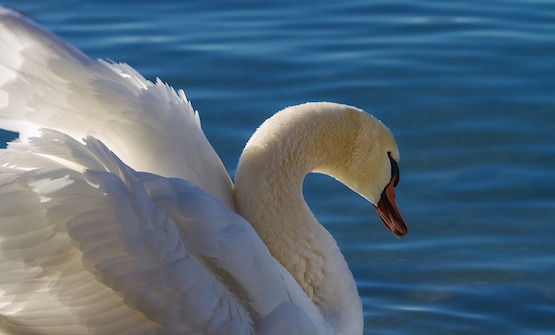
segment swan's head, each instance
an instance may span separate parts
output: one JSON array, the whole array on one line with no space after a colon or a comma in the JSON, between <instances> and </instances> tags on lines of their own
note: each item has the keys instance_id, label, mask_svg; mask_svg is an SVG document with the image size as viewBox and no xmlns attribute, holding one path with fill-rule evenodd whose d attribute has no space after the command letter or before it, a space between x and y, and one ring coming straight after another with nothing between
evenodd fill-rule
<instances>
[{"instance_id":1,"label":"swan's head","mask_svg":"<svg viewBox=\"0 0 555 335\"><path fill-rule=\"evenodd\" d=\"M407 234L407 228L400 214L395 201L394 188L399 182L400 175L398 163L400 156L396 142L390 130L382 122L365 113L361 117L361 123L351 163L351 172L354 177L352 181L357 192L370 201L374 205L379 216L386 227L399 238Z\"/></svg>"},{"instance_id":2,"label":"swan's head","mask_svg":"<svg viewBox=\"0 0 555 335\"><path fill-rule=\"evenodd\" d=\"M356 108L345 106L349 112L345 114L347 119L355 118L356 130L346 150L347 154L340 165L333 168L333 173L330 169L327 172L372 203L375 207L379 216L386 227L399 238L407 234L407 228L399 212L395 201L394 188L399 182L399 168L398 164L400 156L396 142L390 130L381 122L372 116Z\"/></svg>"}]
</instances>

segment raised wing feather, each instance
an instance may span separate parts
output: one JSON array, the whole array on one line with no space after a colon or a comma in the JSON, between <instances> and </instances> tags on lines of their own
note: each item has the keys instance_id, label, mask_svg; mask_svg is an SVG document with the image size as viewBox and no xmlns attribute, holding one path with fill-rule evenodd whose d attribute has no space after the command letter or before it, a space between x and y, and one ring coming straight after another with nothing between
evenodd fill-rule
<instances>
[{"instance_id":1,"label":"raised wing feather","mask_svg":"<svg viewBox=\"0 0 555 335\"><path fill-rule=\"evenodd\" d=\"M311 327L312 321L321 322L319 314L294 280L271 256L250 225L219 201L187 181L136 172L124 164L99 141L91 137L83 144L66 135L50 130L42 130L40 137L14 143L0 153L0 251L0 313L6 319L0 322L0 329L17 333L38 331L61 334L90 333L146 334L159 333L176 334L254 334L254 329L263 325L265 318L285 303L300 307L296 317L286 321L290 323L300 320Z\"/></svg>"},{"instance_id":2,"label":"raised wing feather","mask_svg":"<svg viewBox=\"0 0 555 335\"><path fill-rule=\"evenodd\" d=\"M0 105L0 126L5 129L18 132L23 137L30 137L40 128L56 129L77 139L92 136L102 141L128 165L139 171L146 171L168 177L176 177L188 180L210 193L228 206L233 208L231 195L232 185L226 170L202 131L199 118L181 90L177 92L159 80L154 83L147 80L129 66L103 61L93 61L79 51L18 14L0 7Z\"/></svg>"}]
</instances>

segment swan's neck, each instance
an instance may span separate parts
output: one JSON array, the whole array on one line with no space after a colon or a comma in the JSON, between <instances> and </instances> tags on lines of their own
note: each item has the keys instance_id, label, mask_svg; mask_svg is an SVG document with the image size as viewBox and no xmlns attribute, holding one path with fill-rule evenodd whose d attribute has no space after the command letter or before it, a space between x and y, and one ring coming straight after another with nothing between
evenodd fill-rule
<instances>
[{"instance_id":1,"label":"swan's neck","mask_svg":"<svg viewBox=\"0 0 555 335\"><path fill-rule=\"evenodd\" d=\"M342 254L328 231L317 222L304 200L302 193L302 183L306 174L313 171L328 173L340 172L353 153L357 136L359 112L337 113L320 108L320 104L308 104L292 109L287 109L277 114L265 122L248 142L240 161L236 176L235 197L238 212L250 222L263 240L274 257L290 272L337 332L354 334L362 331L362 310L355 283Z\"/></svg>"}]
</instances>

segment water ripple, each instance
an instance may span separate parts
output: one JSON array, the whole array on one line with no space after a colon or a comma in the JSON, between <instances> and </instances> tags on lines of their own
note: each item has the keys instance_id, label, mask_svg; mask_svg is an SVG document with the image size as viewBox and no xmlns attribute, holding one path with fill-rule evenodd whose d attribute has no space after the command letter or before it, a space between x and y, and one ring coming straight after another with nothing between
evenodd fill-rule
<instances>
[{"instance_id":1,"label":"water ripple","mask_svg":"<svg viewBox=\"0 0 555 335\"><path fill-rule=\"evenodd\" d=\"M383 120L395 133L401 152L401 182L396 190L398 205L409 227L409 236L397 241L378 221L371 205L336 182L322 176L310 176L305 183L305 194L317 216L337 238L357 281L365 310L366 334L551 334L555 326L553 261L555 228L555 94L555 24L555 6L549 1L391 1L279 2L268 1L212 2L138 1L133 4L106 0L91 2L68 0L54 2L30 1L3 1L36 18L93 56L128 62L151 80L158 76L175 87L184 88L203 118L203 127L232 174L246 139L265 118L285 106L310 100L332 100L357 105Z\"/></svg>"}]
</instances>

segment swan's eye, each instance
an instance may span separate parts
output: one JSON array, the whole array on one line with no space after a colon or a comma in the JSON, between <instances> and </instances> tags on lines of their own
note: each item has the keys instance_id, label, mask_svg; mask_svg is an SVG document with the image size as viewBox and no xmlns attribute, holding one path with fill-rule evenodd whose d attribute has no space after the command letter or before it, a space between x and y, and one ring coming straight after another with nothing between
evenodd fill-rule
<instances>
[{"instance_id":1,"label":"swan's eye","mask_svg":"<svg viewBox=\"0 0 555 335\"><path fill-rule=\"evenodd\" d=\"M391 166L391 181L389 182L393 182L394 186L397 186L399 182L400 178L400 173L398 165L396 161L391 157L391 153L389 152L388 151L388 156L390 160Z\"/></svg>"}]
</instances>

